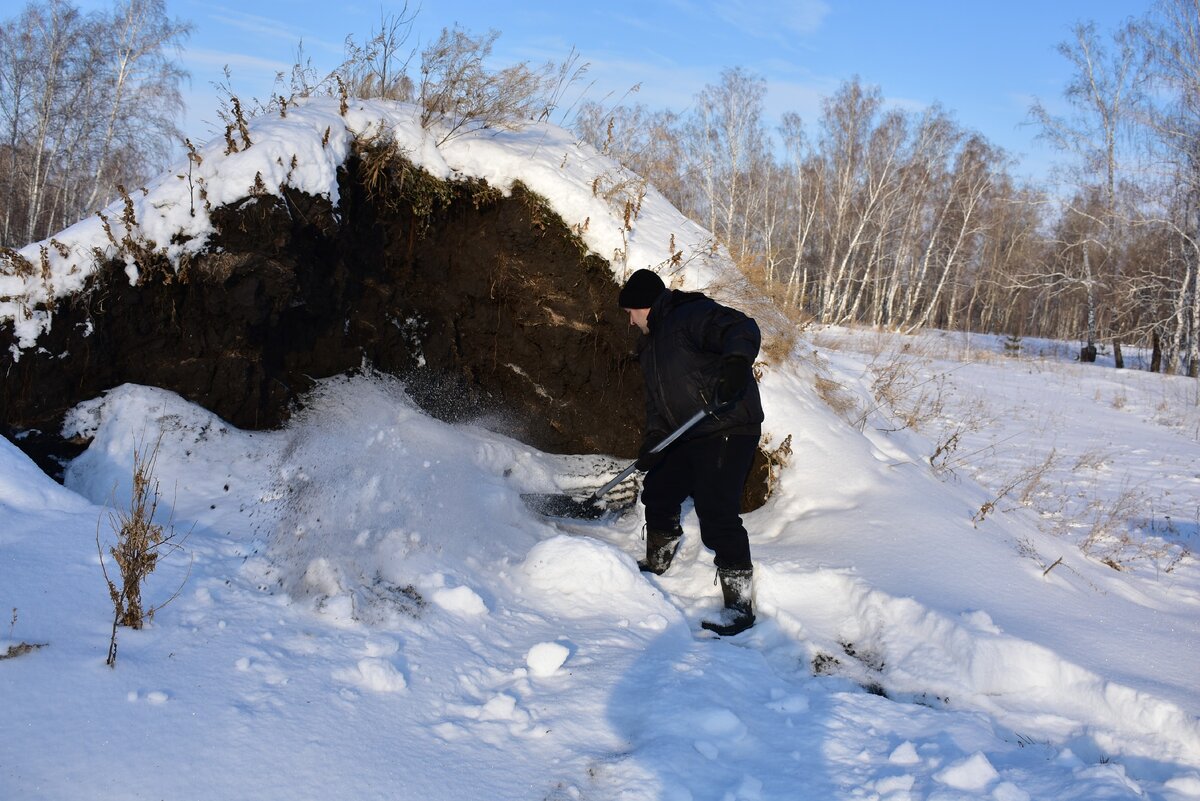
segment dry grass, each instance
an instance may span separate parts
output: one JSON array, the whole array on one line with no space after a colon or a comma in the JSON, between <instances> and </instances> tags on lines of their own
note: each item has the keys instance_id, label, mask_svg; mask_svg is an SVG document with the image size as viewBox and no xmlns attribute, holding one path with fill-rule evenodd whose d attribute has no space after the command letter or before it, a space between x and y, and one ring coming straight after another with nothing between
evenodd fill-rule
<instances>
[{"instance_id":1,"label":"dry grass","mask_svg":"<svg viewBox=\"0 0 1200 801\"><path fill-rule=\"evenodd\" d=\"M857 397L842 384L822 375L818 374L814 379L814 385L818 395L827 406L843 419L849 421L857 416L858 408Z\"/></svg>"},{"instance_id":2,"label":"dry grass","mask_svg":"<svg viewBox=\"0 0 1200 801\"><path fill-rule=\"evenodd\" d=\"M948 372L942 373L947 393L943 396L928 364L933 360L1000 363L1010 357L971 347L971 340L960 337L914 338L861 329L817 332L810 338L814 345L855 355L869 363L868 381L880 408L893 412L899 427L923 428L934 442L930 465L938 476L965 468L990 494L971 518L976 527L997 512L1031 511L1043 531L1063 538L1063 552L1042 557L1028 538L1017 546L1020 553L1036 561L1044 575L1075 571L1069 554L1077 547L1084 557L1117 570L1150 570L1160 575L1173 572L1193 555L1170 522L1149 513L1154 501L1144 487L1112 485L1123 454L1103 445L1068 454L1058 451L1021 454L1004 447L1006 439L981 445L967 435L989 428L992 413L981 398L973 409L955 401ZM1199 383L1165 377L1152 400L1138 393L1141 383L1095 389L1095 404L1127 411L1133 407L1154 409L1154 422L1200 438ZM1019 358L1022 370L1050 372L1073 368L1024 348ZM1006 462L1009 466L997 475L993 468ZM875 410L869 409L858 421L863 424Z\"/></svg>"},{"instance_id":3,"label":"dry grass","mask_svg":"<svg viewBox=\"0 0 1200 801\"><path fill-rule=\"evenodd\" d=\"M18 642L20 643L9 644L0 655L0 660L12 659L29 653L46 646L46 643L36 643ZM12 641L12 637L18 618L18 612L17 608L13 608L11 621L8 635L8 639Z\"/></svg>"},{"instance_id":4,"label":"dry grass","mask_svg":"<svg viewBox=\"0 0 1200 801\"><path fill-rule=\"evenodd\" d=\"M971 518L973 523L977 526L992 513L1003 499L1016 492L1016 500L1020 506L1030 506L1035 496L1039 494L1046 485L1047 477L1059 460L1057 452L1052 449L1042 462L1031 466L1023 470L1003 485L993 498L985 502Z\"/></svg>"},{"instance_id":5,"label":"dry grass","mask_svg":"<svg viewBox=\"0 0 1200 801\"><path fill-rule=\"evenodd\" d=\"M788 434L783 440L778 447L770 451L764 450L768 466L767 486L766 497L770 498L776 489L783 470L788 464L792 455L792 435Z\"/></svg>"},{"instance_id":6,"label":"dry grass","mask_svg":"<svg viewBox=\"0 0 1200 801\"><path fill-rule=\"evenodd\" d=\"M108 573L97 527L97 545L102 570L114 609L114 616L107 664L114 667L117 653L116 634L119 626L140 629L152 619L154 614L180 594L178 590L162 603L152 606L144 606L142 598L142 586L155 569L161 556L180 549L176 533L169 524L165 526L154 522L160 496L154 473L162 437L147 455L141 446L135 448L133 456L133 486L129 509L110 514L110 523L116 536L116 543L108 549L118 569L119 586Z\"/></svg>"},{"instance_id":7,"label":"dry grass","mask_svg":"<svg viewBox=\"0 0 1200 801\"><path fill-rule=\"evenodd\" d=\"M1116 570L1121 570L1123 563L1137 560L1140 553L1149 547L1147 541L1134 539L1130 533L1131 521L1144 515L1150 501L1142 490L1125 484L1114 497L1106 501L1093 501L1089 506L1091 517L1087 531L1079 546L1084 553L1098 559Z\"/></svg>"},{"instance_id":8,"label":"dry grass","mask_svg":"<svg viewBox=\"0 0 1200 801\"><path fill-rule=\"evenodd\" d=\"M382 198L390 183L392 170L396 167L403 153L398 141L390 130L384 130L381 125L377 130L371 131L356 138L354 145L355 152L359 159L358 173L363 186L372 199L377 200Z\"/></svg>"},{"instance_id":9,"label":"dry grass","mask_svg":"<svg viewBox=\"0 0 1200 801\"><path fill-rule=\"evenodd\" d=\"M523 62L496 71L486 66L499 33L495 31L477 37L457 27L444 28L439 38L420 53L420 78L417 84L417 102L422 107L421 124L427 130L439 122L442 128L438 146L469 131L484 129L515 129L527 121L540 117L547 109L547 89L559 82L552 65L536 69Z\"/></svg>"},{"instance_id":10,"label":"dry grass","mask_svg":"<svg viewBox=\"0 0 1200 801\"><path fill-rule=\"evenodd\" d=\"M929 462L935 473L939 474L952 470L953 458L959 446L962 436L969 431L963 423L946 431L936 445L933 453L929 458Z\"/></svg>"},{"instance_id":11,"label":"dry grass","mask_svg":"<svg viewBox=\"0 0 1200 801\"><path fill-rule=\"evenodd\" d=\"M30 653L46 646L46 643L30 643L23 642L13 645L9 645L4 653L0 653L0 660L11 659Z\"/></svg>"},{"instance_id":12,"label":"dry grass","mask_svg":"<svg viewBox=\"0 0 1200 801\"><path fill-rule=\"evenodd\" d=\"M927 367L929 361L906 344L899 351L879 355L867 368L871 376L871 391L877 402L875 407L865 411L857 422L859 427L863 426L871 413L880 409L887 409L896 421L900 430L907 428L917 431L926 431L943 416L945 409L948 371L922 377L923 368Z\"/></svg>"},{"instance_id":13,"label":"dry grass","mask_svg":"<svg viewBox=\"0 0 1200 801\"><path fill-rule=\"evenodd\" d=\"M1072 468L1072 472L1077 472L1081 470L1087 470L1098 471L1107 467L1113 460L1113 456L1107 451L1096 448L1092 448L1080 454L1077 458Z\"/></svg>"}]
</instances>

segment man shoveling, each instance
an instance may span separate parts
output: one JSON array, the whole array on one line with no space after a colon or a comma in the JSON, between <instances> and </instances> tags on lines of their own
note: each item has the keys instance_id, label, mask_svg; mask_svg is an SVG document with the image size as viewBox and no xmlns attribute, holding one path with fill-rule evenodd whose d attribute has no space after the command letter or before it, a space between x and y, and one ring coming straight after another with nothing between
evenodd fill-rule
<instances>
[{"instance_id":1,"label":"man shoveling","mask_svg":"<svg viewBox=\"0 0 1200 801\"><path fill-rule=\"evenodd\" d=\"M683 534L679 519L683 500L692 497L704 545L713 551L725 605L718 619L701 623L704 628L729 637L753 626L752 567L748 536L740 517L740 498L761 434L764 416L752 365L760 347L760 330L753 319L702 294L667 289L657 273L644 269L634 272L620 292L619 304L642 334L638 355L645 381L646 423L637 469L646 471L641 498L646 510L646 558L638 562L642 570L660 575L669 568ZM699 409L710 413L667 448L655 450L656 446L696 414Z\"/></svg>"}]
</instances>

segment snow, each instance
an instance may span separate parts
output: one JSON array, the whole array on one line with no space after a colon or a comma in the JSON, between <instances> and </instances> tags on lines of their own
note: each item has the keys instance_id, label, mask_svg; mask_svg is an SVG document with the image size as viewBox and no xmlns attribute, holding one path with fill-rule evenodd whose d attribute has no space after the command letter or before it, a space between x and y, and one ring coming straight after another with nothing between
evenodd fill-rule
<instances>
[{"instance_id":1,"label":"snow","mask_svg":"<svg viewBox=\"0 0 1200 801\"><path fill-rule=\"evenodd\" d=\"M556 674L566 661L570 653L570 649L558 642L543 642L535 645L530 649L526 657L526 663L532 675L541 678L548 678Z\"/></svg>"},{"instance_id":2,"label":"snow","mask_svg":"<svg viewBox=\"0 0 1200 801\"><path fill-rule=\"evenodd\" d=\"M202 797L806 798L1181 799L1200 797L1200 705L1194 661L1200 639L1196 563L1185 556L1166 574L1136 559L1118 573L1016 502L974 525L970 513L993 491L965 473L938 477L925 460L934 441L912 430L884 433L880 414L860 431L819 401L805 376L817 368L866 393L852 332L824 331L823 364L804 358L769 370L763 385L773 439L793 434L793 458L768 506L746 516L757 564L758 625L734 639L709 638L698 624L720 601L691 510L678 562L662 578L639 573L640 517L556 525L525 510L518 494L572 482L570 457L545 455L479 426L444 424L421 414L395 379L371 374L324 381L303 414L280 432L242 432L166 391L125 385L79 407L67 423L95 440L68 468L65 489L42 474L9 441L0 442L1 603L17 615L3 644L46 643L43 648L0 663L9 735L0 739L0 773L8 797L73 798L85 786L112 798ZM151 603L183 588L143 632L121 630L116 668L104 666L112 614L98 566L97 534L108 543L110 509L128 503L132 450L157 441L162 520L187 535L183 553L165 559L146 587ZM1034 460L1042 412L1082 413L1112 370L1057 360L998 359L973 361L953 372L944 416L951 420L979 379L992 388L989 436ZM1160 437L1159 461L1183 464L1195 453L1195 409L1177 409L1177 428L1126 411L1129 442L1112 435L1114 454ZM1183 378L1122 374L1131 410ZM1200 498L1193 475L1169 495L1182 511ZM1041 393L1052 375L1078 389L1070 399ZM1060 448L1085 448L1086 429L1063 428ZM1046 574L1020 541L1064 562ZM131 775L119 758L135 752L144 769ZM1177 538L1194 544L1194 527Z\"/></svg>"},{"instance_id":3,"label":"snow","mask_svg":"<svg viewBox=\"0 0 1200 801\"><path fill-rule=\"evenodd\" d=\"M1200 532L1199 405L1195 380L1076 363L1051 343L1030 343L1021 357L1005 358L998 338L930 332L915 338L827 328L808 332L786 361L767 366L762 383L769 448L791 437L792 454L767 505L746 516L756 567L757 625L735 638L715 639L698 625L721 604L712 565L688 506L679 556L663 577L638 572L642 524L638 512L599 521L553 522L530 513L519 494L600 485L624 466L608 458L547 455L478 424L446 424L422 414L396 379L367 372L322 381L301 412L281 431L245 432L162 389L125 385L76 407L63 432L93 439L56 485L9 441L0 439L0 611L0 656L22 645L41 646L0 661L0 798L101 798L742 799L1200 799L1200 571L1192 554ZM210 192L302 154L292 185L326 193L351 135L384 119L436 175L473 170L502 185L518 176L577 224L590 217L589 246L598 253L628 245L629 267L661 262L671 232L689 241L679 214L648 194L634 235L605 220L590 186L607 162L554 128L472 134L436 147L398 106L361 104L346 116L316 102L251 127L252 149L223 157L223 142L201 151ZM164 558L144 588L147 603L164 605L143 631L119 630L116 667L105 666L113 616L99 561L112 540L111 515L129 504L133 452L158 446L159 521L177 533L181 550ZM199 238L207 223L180 207L179 180L170 174L139 200L144 226L184 224ZM902 404L921 405L915 429L877 405L870 387L891 364ZM679 279L697 287L723 276L719 252L686 260ZM54 256L54 291L66 291L84 268ZM57 237L85 250L95 233L88 221ZM843 404L824 403L817 387L837 387ZM609 466L580 477L580 465Z\"/></svg>"},{"instance_id":4,"label":"snow","mask_svg":"<svg viewBox=\"0 0 1200 801\"><path fill-rule=\"evenodd\" d=\"M957 761L934 775L935 780L950 787L957 789L977 792L982 791L1000 777L998 773L983 753L977 752L971 757Z\"/></svg>"}]
</instances>

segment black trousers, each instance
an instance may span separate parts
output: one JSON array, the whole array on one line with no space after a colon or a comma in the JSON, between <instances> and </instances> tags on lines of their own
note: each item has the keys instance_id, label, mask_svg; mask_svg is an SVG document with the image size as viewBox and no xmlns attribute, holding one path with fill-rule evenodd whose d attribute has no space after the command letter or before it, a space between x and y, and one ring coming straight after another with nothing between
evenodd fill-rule
<instances>
[{"instance_id":1,"label":"black trousers","mask_svg":"<svg viewBox=\"0 0 1200 801\"><path fill-rule=\"evenodd\" d=\"M715 552L714 562L718 568L747 568L752 565L748 537L740 517L741 494L755 454L759 436L751 434L718 434L697 439L679 442L668 448L664 459L647 473L643 482L642 501L645 506L647 528L658 530L672 530L678 522L683 501L692 497L700 524L702 543Z\"/></svg>"}]
</instances>

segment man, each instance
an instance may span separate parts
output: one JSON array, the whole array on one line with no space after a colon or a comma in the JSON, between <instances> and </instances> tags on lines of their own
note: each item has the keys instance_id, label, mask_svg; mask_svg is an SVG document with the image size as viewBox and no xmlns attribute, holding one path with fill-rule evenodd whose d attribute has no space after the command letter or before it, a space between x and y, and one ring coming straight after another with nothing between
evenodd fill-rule
<instances>
[{"instance_id":1,"label":"man","mask_svg":"<svg viewBox=\"0 0 1200 801\"><path fill-rule=\"evenodd\" d=\"M740 497L761 435L762 405L751 368L762 339L756 322L741 312L721 305L702 294L667 289L657 274L643 268L632 275L619 293L619 305L629 313L630 324L642 332L639 357L645 381L646 425L637 468L646 471L642 494L646 520L646 558L638 563L642 570L662 575L669 567L682 537L680 522L681 503L690 496L694 501L704 545L713 551L725 605L718 620L701 622L703 627L728 637L752 627L755 619L752 601L752 565L747 533L740 519ZM712 413L661 453L649 451L702 408Z\"/></svg>"}]
</instances>

